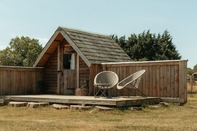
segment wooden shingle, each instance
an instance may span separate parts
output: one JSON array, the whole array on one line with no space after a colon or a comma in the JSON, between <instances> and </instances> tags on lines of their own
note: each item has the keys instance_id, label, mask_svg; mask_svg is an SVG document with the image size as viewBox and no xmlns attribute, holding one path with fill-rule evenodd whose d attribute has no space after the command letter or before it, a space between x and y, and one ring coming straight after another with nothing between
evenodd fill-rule
<instances>
[{"instance_id":1,"label":"wooden shingle","mask_svg":"<svg viewBox=\"0 0 197 131\"><path fill-rule=\"evenodd\" d=\"M47 56L44 56L48 53L52 51L56 48L58 44L54 44L58 42L54 42L57 38L55 37L58 37L58 39L63 38L68 41L68 42L73 48L80 56L90 68L91 63L92 64L99 64L109 62L124 62L131 61L131 59L115 41L109 36L100 34L92 33L75 29L73 29L62 27L58 27L58 28L45 47L43 51L36 61L34 65L34 67L39 66L43 66L46 61Z\"/></svg>"}]
</instances>

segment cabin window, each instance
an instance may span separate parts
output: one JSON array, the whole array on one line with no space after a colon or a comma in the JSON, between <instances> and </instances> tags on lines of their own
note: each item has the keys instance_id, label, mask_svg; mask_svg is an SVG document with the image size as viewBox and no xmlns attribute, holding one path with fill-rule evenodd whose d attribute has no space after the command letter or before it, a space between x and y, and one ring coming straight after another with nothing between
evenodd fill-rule
<instances>
[{"instance_id":1,"label":"cabin window","mask_svg":"<svg viewBox=\"0 0 197 131\"><path fill-rule=\"evenodd\" d=\"M75 68L75 54L74 53L72 54L64 54L63 57L63 68L66 69L74 70Z\"/></svg>"}]
</instances>

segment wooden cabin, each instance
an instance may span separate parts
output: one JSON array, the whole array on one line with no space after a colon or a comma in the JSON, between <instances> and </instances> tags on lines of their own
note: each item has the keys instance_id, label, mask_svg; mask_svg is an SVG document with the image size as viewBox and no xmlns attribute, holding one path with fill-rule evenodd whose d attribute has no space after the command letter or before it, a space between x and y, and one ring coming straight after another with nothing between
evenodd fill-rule
<instances>
[{"instance_id":1,"label":"wooden cabin","mask_svg":"<svg viewBox=\"0 0 197 131\"><path fill-rule=\"evenodd\" d=\"M101 63L114 62L127 62L132 60L123 50L119 45L112 40L110 36L99 34L73 29L63 27L59 27L54 33L35 62L33 67L44 67L44 76L43 93L52 94L56 94L75 95L75 89L80 87L86 84L89 90L89 95L93 95L93 80L95 76L98 72L102 71Z\"/></svg>"},{"instance_id":2,"label":"wooden cabin","mask_svg":"<svg viewBox=\"0 0 197 131\"><path fill-rule=\"evenodd\" d=\"M146 71L142 78L138 89L149 97L158 97L162 99L160 101L186 103L187 101L187 60L174 60L152 61L139 61L135 62L131 60L129 56L123 51L121 47L108 36L69 28L59 27L54 33L42 51L32 67L4 67L0 66L0 95L17 95L40 94L52 94L75 95L75 89L86 85L88 91L88 95L93 95L94 90L93 83L95 75L101 71L105 70L114 71L118 76L120 81L137 71L144 69ZM121 92L121 96L125 96L129 94L125 88L120 91L114 88L109 91L113 97ZM132 95L136 96L141 95L133 89Z\"/></svg>"}]
</instances>

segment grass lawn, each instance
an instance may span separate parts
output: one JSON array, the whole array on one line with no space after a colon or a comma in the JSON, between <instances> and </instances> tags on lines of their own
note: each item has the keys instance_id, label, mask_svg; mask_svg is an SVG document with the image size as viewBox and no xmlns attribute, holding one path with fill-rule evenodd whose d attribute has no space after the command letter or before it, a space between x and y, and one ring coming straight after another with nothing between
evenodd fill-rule
<instances>
[{"instance_id":1,"label":"grass lawn","mask_svg":"<svg viewBox=\"0 0 197 131\"><path fill-rule=\"evenodd\" d=\"M64 110L58 110L54 109L50 106L46 107L33 108L21 107L0 106L0 131L72 131L129 131L133 130L142 131L169 131L173 130L178 131L190 131L197 130L197 94L188 94L188 102L184 106L180 106L177 104L170 104L167 106L163 106L158 108L148 107L143 108L143 110L135 110L123 109L125 110L116 109L112 111L100 111L95 108L88 110L84 111Z\"/></svg>"}]
</instances>

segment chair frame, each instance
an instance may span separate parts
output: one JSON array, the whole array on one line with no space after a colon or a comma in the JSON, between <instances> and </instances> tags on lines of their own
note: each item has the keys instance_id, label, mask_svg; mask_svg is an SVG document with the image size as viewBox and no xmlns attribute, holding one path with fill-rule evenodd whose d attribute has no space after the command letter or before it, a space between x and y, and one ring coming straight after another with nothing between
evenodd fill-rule
<instances>
[{"instance_id":1,"label":"chair frame","mask_svg":"<svg viewBox=\"0 0 197 131\"><path fill-rule=\"evenodd\" d=\"M94 81L94 96L95 98L100 96L96 96L100 93L101 93L100 97L103 97L112 98L112 96L109 91L109 89L110 89L116 86L119 80L119 79L116 73L112 71L103 71L99 73L95 76ZM97 79L103 75L105 75L106 78L108 78L102 81L100 80L102 82L98 82L99 80ZM110 78L110 76L113 76L113 78ZM96 88L98 89L96 93Z\"/></svg>"},{"instance_id":2,"label":"chair frame","mask_svg":"<svg viewBox=\"0 0 197 131\"><path fill-rule=\"evenodd\" d=\"M129 91L128 96L129 97L132 90L135 89L142 94L142 97L147 97L143 92L138 89L139 84L141 80L142 76L145 72L145 70L142 70L138 71L133 74L132 74L129 76L125 78L117 84L117 89L121 90L121 89L125 88Z\"/></svg>"}]
</instances>

